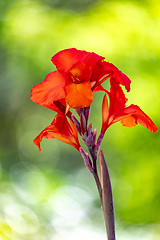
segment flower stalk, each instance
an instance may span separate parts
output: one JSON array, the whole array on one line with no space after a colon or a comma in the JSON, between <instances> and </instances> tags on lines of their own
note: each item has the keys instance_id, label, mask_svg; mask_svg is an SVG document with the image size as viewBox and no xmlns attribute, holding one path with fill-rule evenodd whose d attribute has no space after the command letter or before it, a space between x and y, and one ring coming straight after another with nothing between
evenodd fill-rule
<instances>
[{"instance_id":1,"label":"flower stalk","mask_svg":"<svg viewBox=\"0 0 160 240\"><path fill-rule=\"evenodd\" d=\"M104 156L103 151L101 150L99 155L100 173L101 177L102 193L102 206L104 217L108 240L115 240L115 229L114 212L113 201L112 194L112 190L111 185L110 178L106 162Z\"/></svg>"}]
</instances>

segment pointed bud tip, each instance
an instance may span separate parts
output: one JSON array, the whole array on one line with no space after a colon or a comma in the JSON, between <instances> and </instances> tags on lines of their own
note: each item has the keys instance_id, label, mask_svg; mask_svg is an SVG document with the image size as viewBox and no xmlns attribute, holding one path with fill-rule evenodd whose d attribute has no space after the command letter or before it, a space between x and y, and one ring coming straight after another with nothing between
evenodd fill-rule
<instances>
[{"instance_id":1,"label":"pointed bud tip","mask_svg":"<svg viewBox=\"0 0 160 240\"><path fill-rule=\"evenodd\" d=\"M79 147L79 151L81 155L84 160L84 162L88 170L92 173L93 173L93 169L91 160L88 154L88 153L85 152L83 148Z\"/></svg>"},{"instance_id":2,"label":"pointed bud tip","mask_svg":"<svg viewBox=\"0 0 160 240\"><path fill-rule=\"evenodd\" d=\"M79 152L82 152L82 147L79 147Z\"/></svg>"},{"instance_id":3,"label":"pointed bud tip","mask_svg":"<svg viewBox=\"0 0 160 240\"><path fill-rule=\"evenodd\" d=\"M65 114L66 116L69 111L71 107L67 104L66 107Z\"/></svg>"},{"instance_id":4,"label":"pointed bud tip","mask_svg":"<svg viewBox=\"0 0 160 240\"><path fill-rule=\"evenodd\" d=\"M100 150L100 151L99 155L102 156L103 152L103 150Z\"/></svg>"},{"instance_id":5,"label":"pointed bud tip","mask_svg":"<svg viewBox=\"0 0 160 240\"><path fill-rule=\"evenodd\" d=\"M104 161L104 155L102 150L100 150L99 155L99 157L100 163L103 159Z\"/></svg>"}]
</instances>

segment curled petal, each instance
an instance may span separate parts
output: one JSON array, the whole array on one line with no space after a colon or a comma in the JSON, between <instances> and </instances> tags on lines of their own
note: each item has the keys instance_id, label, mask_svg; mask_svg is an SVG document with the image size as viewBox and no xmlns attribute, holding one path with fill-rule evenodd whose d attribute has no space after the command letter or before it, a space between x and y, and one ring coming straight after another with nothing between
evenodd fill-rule
<instances>
[{"instance_id":1,"label":"curled petal","mask_svg":"<svg viewBox=\"0 0 160 240\"><path fill-rule=\"evenodd\" d=\"M114 73L110 70L106 69L106 64L108 64L107 62L103 61L98 61L94 69L93 74L91 80L92 84L93 82L94 84L93 88L95 89L98 86L103 82L112 75ZM106 76L107 78L105 78L105 79L104 78ZM102 81L102 78L103 80L104 79L105 80Z\"/></svg>"},{"instance_id":2,"label":"curled petal","mask_svg":"<svg viewBox=\"0 0 160 240\"><path fill-rule=\"evenodd\" d=\"M148 129L150 131L154 133L156 133L158 130L158 128L154 123L149 117L149 116L144 113L139 107L140 106L134 105L133 104L128 107L124 109L124 115L127 114L125 115L130 115L135 119L135 123L137 122ZM122 121L122 125L125 121L126 126L129 126L131 121L126 121L125 118ZM131 120L131 118L127 119L130 120ZM133 120L132 118L132 122L133 124Z\"/></svg>"},{"instance_id":3,"label":"curled petal","mask_svg":"<svg viewBox=\"0 0 160 240\"><path fill-rule=\"evenodd\" d=\"M36 103L46 107L51 108L53 101L55 101L60 99L65 98L65 93L64 88L66 81L66 80L65 76L61 74L57 71L53 72L52 72L49 74L48 75L44 81L37 85L31 88L31 100Z\"/></svg>"},{"instance_id":4,"label":"curled petal","mask_svg":"<svg viewBox=\"0 0 160 240\"><path fill-rule=\"evenodd\" d=\"M125 106L126 100L125 95L120 85L116 82L115 81L113 77L111 77L110 82L111 86L110 91L110 96L109 94L110 100L110 115L114 115L114 117L115 117L120 114L121 114Z\"/></svg>"},{"instance_id":5,"label":"curled petal","mask_svg":"<svg viewBox=\"0 0 160 240\"><path fill-rule=\"evenodd\" d=\"M133 105L133 104L128 107L125 106L127 100L121 87L115 80L112 76L110 82L111 86L109 95L107 92L110 102L110 104L108 108L108 103L107 96L104 97L102 107L102 126L101 133L105 133L105 132L109 126L116 122L120 121L123 126L130 127L136 126L137 124L138 123L145 127L149 130L154 133L158 131L157 127L153 122L137 105Z\"/></svg>"},{"instance_id":6,"label":"curled petal","mask_svg":"<svg viewBox=\"0 0 160 240\"><path fill-rule=\"evenodd\" d=\"M125 87L128 93L130 90L130 86L131 80L123 73L115 66L111 63L106 62L105 65L105 71L109 71L112 76L117 83L122 85L125 86Z\"/></svg>"},{"instance_id":7,"label":"curled petal","mask_svg":"<svg viewBox=\"0 0 160 240\"><path fill-rule=\"evenodd\" d=\"M124 87L125 85L125 87L128 93L130 90L130 85L131 81L125 74L120 71L120 75L121 75L119 78L119 80Z\"/></svg>"},{"instance_id":8,"label":"curled petal","mask_svg":"<svg viewBox=\"0 0 160 240\"><path fill-rule=\"evenodd\" d=\"M73 123L69 124L65 115L59 114L57 114L54 119L52 123L48 126L33 140L34 144L38 146L39 150L41 150L40 145L41 142L43 138L51 139L52 138L56 138L61 141L71 145L77 149L78 150L79 150L80 144L79 144L77 131Z\"/></svg>"},{"instance_id":9,"label":"curled petal","mask_svg":"<svg viewBox=\"0 0 160 240\"><path fill-rule=\"evenodd\" d=\"M94 91L92 92L96 92L103 91L107 93L108 93L108 91L100 85L96 87L93 86L92 90ZM91 84L92 86L92 83Z\"/></svg>"},{"instance_id":10,"label":"curled petal","mask_svg":"<svg viewBox=\"0 0 160 240\"><path fill-rule=\"evenodd\" d=\"M111 63L104 61L98 61L95 67L91 81L93 82L93 90L101 84L107 79L111 77L114 78L114 81L121 85L125 86L126 89L129 93L130 89L130 86L131 80L124 74L115 66Z\"/></svg>"},{"instance_id":11,"label":"curled petal","mask_svg":"<svg viewBox=\"0 0 160 240\"><path fill-rule=\"evenodd\" d=\"M40 152L41 150L40 144L43 138L52 139L50 138L54 138L56 137L52 134L53 126L52 128L50 124L49 126L44 129L33 141L35 145L37 145L39 149Z\"/></svg>"}]
</instances>

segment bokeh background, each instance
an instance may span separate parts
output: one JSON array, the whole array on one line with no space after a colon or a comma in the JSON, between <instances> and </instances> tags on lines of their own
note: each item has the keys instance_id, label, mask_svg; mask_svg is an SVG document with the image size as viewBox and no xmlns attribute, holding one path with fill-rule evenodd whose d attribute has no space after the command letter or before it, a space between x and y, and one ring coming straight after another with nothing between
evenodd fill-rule
<instances>
[{"instance_id":1,"label":"bokeh background","mask_svg":"<svg viewBox=\"0 0 160 240\"><path fill-rule=\"evenodd\" d=\"M63 49L73 47L83 50L95 52L114 64L132 80L131 91L127 96L130 102L139 105L152 119L159 127L160 123L159 111L160 107L160 84L159 80L160 72L160 5L159 0L112 1L80 0L37 0L33 1L23 0L1 0L0 5L0 156L0 240L43 240L80 239L99 240L106 239L105 229L97 191L93 178L86 168L78 152L73 147L55 140L43 140L41 153L32 141L41 131L52 122L55 114L50 110L37 105L30 100L30 88L44 80L48 73L56 69L50 60L55 53ZM110 172L114 198L117 240L160 240L160 137L159 133L154 134L139 125L133 128L126 128L117 123L108 130L102 145ZM90 121L99 133L101 125L101 105L103 94L97 93L92 105Z\"/></svg>"}]
</instances>

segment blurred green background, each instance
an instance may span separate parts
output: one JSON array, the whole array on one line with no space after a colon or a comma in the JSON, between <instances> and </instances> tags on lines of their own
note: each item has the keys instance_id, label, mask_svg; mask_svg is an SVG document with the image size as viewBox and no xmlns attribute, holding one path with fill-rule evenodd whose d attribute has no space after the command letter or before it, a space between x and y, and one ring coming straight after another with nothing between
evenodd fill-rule
<instances>
[{"instance_id":1,"label":"blurred green background","mask_svg":"<svg viewBox=\"0 0 160 240\"><path fill-rule=\"evenodd\" d=\"M110 62L114 64L132 80L131 92L127 94L130 103L139 105L159 127L160 91L160 5L159 0L112 1L80 0L39 0L35 1L21 0L0 0L0 143L0 239L7 240L23 240L98 239L106 239L102 213L96 187L92 177L85 167L84 163L79 154L73 147L55 140L43 140L41 153L32 141L43 129L51 123L55 114L50 110L37 105L30 100L30 88L44 80L48 73L56 69L50 60L55 53L66 48L75 47L82 50L91 51L103 56ZM102 147L108 164L112 182L115 212L117 240L156 240L160 239L160 138L159 133L154 134L139 125L133 128L126 128L117 123L110 128L106 134ZM90 121L99 133L101 125L101 105L103 94L98 92L92 105Z\"/></svg>"}]
</instances>

